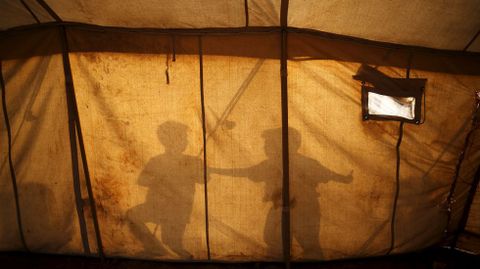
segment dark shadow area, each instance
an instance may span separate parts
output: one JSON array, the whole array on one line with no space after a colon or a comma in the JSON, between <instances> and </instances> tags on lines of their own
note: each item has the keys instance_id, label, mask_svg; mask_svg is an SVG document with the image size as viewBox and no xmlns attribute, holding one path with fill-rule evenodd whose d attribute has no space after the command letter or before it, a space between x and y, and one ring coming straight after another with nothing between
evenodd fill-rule
<instances>
[{"instance_id":1,"label":"dark shadow area","mask_svg":"<svg viewBox=\"0 0 480 269\"><path fill-rule=\"evenodd\" d=\"M422 92L422 88L426 86L427 79L419 78L393 78L386 75L374 68L367 65L361 65L357 72L353 77L353 79L366 82L372 84L376 89L381 90L380 94L398 97L402 97L415 96L413 97L421 96Z\"/></svg>"},{"instance_id":2,"label":"dark shadow area","mask_svg":"<svg viewBox=\"0 0 480 269\"><path fill-rule=\"evenodd\" d=\"M59 202L56 199L52 190L44 184L39 183L29 182L29 183L19 183L19 196L25 240L28 246L31 251L59 251L71 241L74 232L73 225L73 215L74 209L65 212L57 211ZM15 213L15 206L11 190L7 189L0 192L0 203L3 210L0 211L0 228L6 239L15 242L19 240L18 226Z\"/></svg>"},{"instance_id":3,"label":"dark shadow area","mask_svg":"<svg viewBox=\"0 0 480 269\"><path fill-rule=\"evenodd\" d=\"M183 246L183 236L191 215L196 183L203 184L203 162L200 158L184 154L188 144L187 134L188 126L174 121L167 121L160 125L157 132L160 142L165 148L164 153L150 159L138 179L138 184L149 189L144 203L138 205L129 209L127 215L130 230L142 244L145 254L154 254L160 256L168 254L166 247L181 257L189 259L193 257ZM147 227L146 223L153 223L155 227L152 233ZM161 234L161 241L157 239L156 234L159 230Z\"/></svg>"},{"instance_id":4,"label":"dark shadow area","mask_svg":"<svg viewBox=\"0 0 480 269\"><path fill-rule=\"evenodd\" d=\"M420 70L453 74L480 75L480 53L469 53L458 51L446 51L430 49L424 49L412 47L394 46L380 42L361 42L345 39L338 39L326 36L319 35L312 33L290 33L288 41L288 56L290 60L300 61L309 60L331 60L360 63L368 65L379 66L389 66L401 68L408 68L410 58L410 66L412 70Z\"/></svg>"},{"instance_id":5,"label":"dark shadow area","mask_svg":"<svg viewBox=\"0 0 480 269\"><path fill-rule=\"evenodd\" d=\"M291 201L291 236L295 238L302 248L304 257L321 257L321 248L319 243L320 217L320 209L318 201L319 194L316 189L319 184L334 181L345 183L350 183L353 179L353 170L347 175L341 175L330 170L316 160L298 153L301 143L301 136L297 129L289 128L289 149ZM264 139L264 149L267 159L251 167L234 169L214 168L208 168L210 173L245 177L255 182L265 182L265 192L263 201L273 203L268 214L264 228L264 240L268 248L269 256L281 257L281 227L280 218L282 206L282 190L280 182L282 178L282 128L265 130L262 135Z\"/></svg>"},{"instance_id":6,"label":"dark shadow area","mask_svg":"<svg viewBox=\"0 0 480 269\"><path fill-rule=\"evenodd\" d=\"M242 31L230 33L222 33L220 28L218 33L183 33L174 31L158 32L146 29L136 29L116 28L77 24L67 25L69 48L71 52L107 52L130 53L172 53L174 45L177 54L198 55L198 35L202 35L204 44L203 55L214 55L248 57L253 57L267 59L280 59L280 30L250 32ZM406 68L411 58L411 69L457 74L480 75L480 53L442 50L407 46L366 40L302 29L291 28L288 34L288 60L312 60L317 59L353 62L379 66L390 66ZM54 24L47 24L37 28L0 32L0 59L13 59L44 55L50 55L61 52L58 26ZM175 43L171 40L175 34Z\"/></svg>"},{"instance_id":7,"label":"dark shadow area","mask_svg":"<svg viewBox=\"0 0 480 269\"><path fill-rule=\"evenodd\" d=\"M280 269L285 268L284 264L276 262L247 262L243 263L201 262L190 263L182 262L164 262L148 261L120 258L107 258L103 261L97 258L87 257L21 253L15 252L4 252L0 254L0 264L5 268L22 268L49 269L56 268L87 269L156 269L160 268L165 269L175 268L190 269L241 269L245 268L252 269ZM480 262L480 256L475 256L457 251L445 249L430 249L420 252L390 256L321 262L293 262L290 268L297 269L382 269L388 268L397 269L473 269L479 268Z\"/></svg>"}]
</instances>

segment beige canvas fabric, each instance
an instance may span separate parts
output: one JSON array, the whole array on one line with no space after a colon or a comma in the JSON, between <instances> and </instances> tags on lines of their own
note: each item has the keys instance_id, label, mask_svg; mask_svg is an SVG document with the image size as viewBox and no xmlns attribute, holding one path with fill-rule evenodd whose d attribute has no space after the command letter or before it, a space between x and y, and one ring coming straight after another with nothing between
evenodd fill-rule
<instances>
[{"instance_id":1,"label":"beige canvas fabric","mask_svg":"<svg viewBox=\"0 0 480 269\"><path fill-rule=\"evenodd\" d=\"M417 70L412 70L411 78L428 78L426 89L426 116L425 123L420 126L408 126L405 130L405 135L402 147L401 192L399 203L399 229L398 236L404 240L399 240L399 251L409 251L421 248L436 243L434 238L439 238L443 235L447 219L446 200L455 171L455 165L464 146L465 135L471 130L471 119L476 85L478 84L478 76L455 75ZM469 156L471 163L466 162L462 163L462 169L476 169L476 166L468 167L473 163L478 163L478 156ZM463 179L470 183L472 176ZM451 118L451 112L455 111L455 119ZM459 202L459 206L463 207L464 203ZM448 98L452 94L455 98ZM437 219L433 223L432 219Z\"/></svg>"},{"instance_id":2,"label":"beige canvas fabric","mask_svg":"<svg viewBox=\"0 0 480 269\"><path fill-rule=\"evenodd\" d=\"M474 200L471 207L469 216L467 224L465 228L467 231L475 233L480 233L480 223L479 216L474 212L478 212L479 208L480 199L479 190L478 186L477 188Z\"/></svg>"},{"instance_id":3,"label":"beige canvas fabric","mask_svg":"<svg viewBox=\"0 0 480 269\"><path fill-rule=\"evenodd\" d=\"M298 139L302 141L296 153L291 141L291 183L293 205L291 218L293 235L293 259L322 259L343 258L351 256L380 255L386 252L389 244L389 222L393 192L392 184L395 166L395 136L390 134L395 133L397 124L390 122L361 122L361 113L359 83L351 78L361 64L326 60L291 60L289 64L289 125L299 132ZM356 225L361 219L362 225Z\"/></svg>"},{"instance_id":4,"label":"beige canvas fabric","mask_svg":"<svg viewBox=\"0 0 480 269\"><path fill-rule=\"evenodd\" d=\"M108 26L163 28L193 28L224 27L242 27L246 25L245 8L245 0L200 1L185 0L177 1L150 1L152 0L131 2L107 1L70 1L66 3L63 1L52 0L46 1L58 14L64 20ZM247 4L249 20L248 26L278 26L280 14L280 0L248 0Z\"/></svg>"},{"instance_id":5,"label":"beige canvas fabric","mask_svg":"<svg viewBox=\"0 0 480 269\"><path fill-rule=\"evenodd\" d=\"M24 6L21 1L2 0L0 3L0 30L2 30L19 26L30 25L38 23L36 20ZM38 21L42 23L54 21L54 19L40 6L36 0L23 0L25 3L35 15L37 17Z\"/></svg>"},{"instance_id":6,"label":"beige canvas fabric","mask_svg":"<svg viewBox=\"0 0 480 269\"><path fill-rule=\"evenodd\" d=\"M21 247L20 238L18 230L18 226L16 220L16 212L14 196L8 161L8 147L2 146L0 150L1 154L0 158L1 164L0 174L1 202L2 206L0 210L0 214L2 218L0 222L0 250L18 249ZM8 143L6 132L6 127L4 119L3 109L2 108L1 119L2 117L1 134L1 145L7 145Z\"/></svg>"},{"instance_id":7,"label":"beige canvas fabric","mask_svg":"<svg viewBox=\"0 0 480 269\"><path fill-rule=\"evenodd\" d=\"M373 40L401 44L453 50L463 50L476 34L480 26L477 18L480 13L479 0L458 0L445 2L439 1L410 1L406 3L400 0L390 1L370 0L366 1L350 0L324 1L308 0L289 0L288 23L290 27L303 28ZM44 0L63 21L83 23L106 26L152 28L168 29L173 28L226 28L252 26L280 26L280 12L281 0L221 0L201 1L197 0L155 1L151 0L133 1L119 1L73 0L69 1L53 0ZM8 29L14 27L35 24L36 22L20 1L5 1L0 1L0 29ZM41 22L55 21L35 0L23 0ZM468 50L479 52L477 40ZM248 10L248 23L246 12Z\"/></svg>"},{"instance_id":8,"label":"beige canvas fabric","mask_svg":"<svg viewBox=\"0 0 480 269\"><path fill-rule=\"evenodd\" d=\"M281 0L247 0L249 20L248 21L249 26L273 26L280 25L280 16Z\"/></svg>"},{"instance_id":9,"label":"beige canvas fabric","mask_svg":"<svg viewBox=\"0 0 480 269\"><path fill-rule=\"evenodd\" d=\"M205 227L203 177L202 133L200 116L199 71L198 56L183 55L183 44L192 45L182 39L177 39L176 46L179 54L173 63L172 54L96 53L76 53L71 55L73 73L87 153L93 184L106 255L175 259L205 259ZM167 37L157 38L155 45L159 48L171 46L171 39ZM187 41L196 41L196 38L186 38ZM169 73L168 84L166 73L167 68Z\"/></svg>"},{"instance_id":10,"label":"beige canvas fabric","mask_svg":"<svg viewBox=\"0 0 480 269\"><path fill-rule=\"evenodd\" d=\"M478 139L479 135L478 129L470 135L474 138L469 142L470 146L465 153L465 157L460 172L454 193L454 199L452 205L452 219L449 226L449 230L455 230L462 220L464 211L463 209L467 202L470 190L472 186L474 176L478 169L477 163L480 158L480 154L479 147L480 144ZM479 211L474 209L472 203L472 208L468 214L468 219L475 219L478 215ZM469 226L471 230L472 226Z\"/></svg>"},{"instance_id":11,"label":"beige canvas fabric","mask_svg":"<svg viewBox=\"0 0 480 269\"><path fill-rule=\"evenodd\" d=\"M15 1L1 0L0 4L2 7L0 10L0 25L1 25L0 29L6 29L22 25L34 24L35 20L29 13L22 5L20 1Z\"/></svg>"},{"instance_id":12,"label":"beige canvas fabric","mask_svg":"<svg viewBox=\"0 0 480 269\"><path fill-rule=\"evenodd\" d=\"M480 52L480 38L477 37L471 45L469 49L469 51Z\"/></svg>"},{"instance_id":13,"label":"beige canvas fabric","mask_svg":"<svg viewBox=\"0 0 480 269\"><path fill-rule=\"evenodd\" d=\"M244 1L230 1L226 0L214 1L193 1L189 0L171 1L166 0L160 1L149 0L140 2L136 1L67 1L46 1L58 14L64 20L110 26L145 27L172 28L195 28L218 27L241 27L245 25L244 6Z\"/></svg>"},{"instance_id":14,"label":"beige canvas fabric","mask_svg":"<svg viewBox=\"0 0 480 269\"><path fill-rule=\"evenodd\" d=\"M318 1L314 0L298 1L292 0L289 4L289 18L288 25L294 27L308 28L333 33L395 43L446 49L457 50L462 50L476 34L479 28L480 24L476 18L480 12L480 1L451 1L447 2L435 1L390 1L373 0L363 1L352 0L326 1Z\"/></svg>"},{"instance_id":15,"label":"beige canvas fabric","mask_svg":"<svg viewBox=\"0 0 480 269\"><path fill-rule=\"evenodd\" d=\"M84 27L67 27L73 81L104 249L106 256L169 260L207 260L207 219L211 259L225 261L282 260L281 212L282 208L282 172L280 44L280 33L261 33L217 35L177 35L143 32L90 30ZM399 133L399 121L362 121L360 83L352 78L363 63L391 77L404 78L410 63L410 78L426 78L426 121L421 125L405 124L400 163L400 193L395 224L394 254L422 249L448 241L448 236L457 229L468 191L480 160L477 134L467 150L455 191L451 222L447 225L448 214L446 201L466 135L470 131L475 91L480 80L477 58L466 54L419 50L396 49L307 34L291 33L288 37L288 102L292 260L323 260L384 255L390 247L390 227L395 188L396 146ZM6 102L12 127L12 154L17 176L26 241L34 251L83 254L74 198L65 86L58 28L11 32L1 37L0 52L7 94ZM1 209L0 246L2 250L20 250L6 151L2 145L0 185L6 194ZM92 215L85 203L87 227L92 251L96 251ZM7 134L2 116L1 141L4 146ZM85 199L85 176L82 171L80 178ZM204 147L203 115L205 119L206 153ZM202 110L202 85L204 94L204 116Z\"/></svg>"},{"instance_id":16,"label":"beige canvas fabric","mask_svg":"<svg viewBox=\"0 0 480 269\"><path fill-rule=\"evenodd\" d=\"M273 59L259 58L219 55L216 49L224 44L238 44L242 47L248 47L254 36L247 36L241 40L235 37L204 37L204 71L207 136L207 162L210 182L208 184L210 235L212 258L234 260L277 260L282 255L281 240L281 184L282 176L280 127L281 125L279 60ZM278 44L278 35L262 36L254 49L260 51L269 50L273 54L279 55ZM226 47L226 52L235 50L234 47Z\"/></svg>"},{"instance_id":17,"label":"beige canvas fabric","mask_svg":"<svg viewBox=\"0 0 480 269\"><path fill-rule=\"evenodd\" d=\"M70 153L64 149L69 149L67 115L61 55L53 55L46 57L35 57L28 59L11 60L2 62L3 74L6 84L6 99L12 132L12 157L17 179L19 199L26 242L31 251L58 253L78 253L80 245L77 221L74 200ZM2 232L2 245L11 245L10 249L18 249L19 243L16 232L16 220L11 209L14 205L10 199L6 207L8 214L0 218L9 222ZM5 188L1 190L13 194L10 184L10 177L6 176ZM2 165L2 175L7 175L11 171L5 161ZM2 142L6 135L2 131Z\"/></svg>"}]
</instances>

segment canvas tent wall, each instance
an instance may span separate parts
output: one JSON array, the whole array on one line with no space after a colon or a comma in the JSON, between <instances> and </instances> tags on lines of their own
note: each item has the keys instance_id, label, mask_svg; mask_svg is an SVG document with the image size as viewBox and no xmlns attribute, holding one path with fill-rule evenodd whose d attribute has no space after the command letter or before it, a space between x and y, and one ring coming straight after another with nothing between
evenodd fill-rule
<instances>
[{"instance_id":1,"label":"canvas tent wall","mask_svg":"<svg viewBox=\"0 0 480 269\"><path fill-rule=\"evenodd\" d=\"M408 252L442 244L451 245L467 221L466 230L478 236L478 198L474 199L468 219L465 214L472 187L477 182L480 159L476 95L480 82L480 50L478 37L480 5L478 1L416 1L406 4L401 1L274 1L23 1L0 1L0 51L2 82L1 173L0 249L79 254L103 253L107 256L180 260L324 260ZM363 63L392 78L426 78L423 124L403 124L396 121L362 121L361 82L352 79Z\"/></svg>"}]
</instances>

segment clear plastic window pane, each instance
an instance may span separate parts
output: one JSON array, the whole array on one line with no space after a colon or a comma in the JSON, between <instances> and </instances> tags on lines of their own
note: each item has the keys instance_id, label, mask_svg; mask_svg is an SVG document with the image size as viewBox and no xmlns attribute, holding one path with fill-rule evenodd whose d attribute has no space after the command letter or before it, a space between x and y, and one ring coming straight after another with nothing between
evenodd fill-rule
<instances>
[{"instance_id":1,"label":"clear plastic window pane","mask_svg":"<svg viewBox=\"0 0 480 269\"><path fill-rule=\"evenodd\" d=\"M395 97L383 95L372 92L368 92L368 113L371 115L377 115L394 116L412 120L415 118L415 101L416 101L414 97Z\"/></svg>"}]
</instances>

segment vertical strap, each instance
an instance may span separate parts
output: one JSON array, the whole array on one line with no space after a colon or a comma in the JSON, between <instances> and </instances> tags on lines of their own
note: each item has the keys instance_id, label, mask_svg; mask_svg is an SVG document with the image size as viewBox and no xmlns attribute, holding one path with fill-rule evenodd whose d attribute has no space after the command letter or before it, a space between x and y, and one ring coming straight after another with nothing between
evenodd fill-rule
<instances>
[{"instance_id":1,"label":"vertical strap","mask_svg":"<svg viewBox=\"0 0 480 269\"><path fill-rule=\"evenodd\" d=\"M62 55L64 71L66 92L67 104L68 112L69 132L71 151L72 170L73 176L73 182L76 206L80 227L81 236L84 250L85 253L90 254L90 250L84 211L80 184L80 180L78 162L78 156L76 136L75 110L74 99L74 90L69 57L68 52L68 46L65 27L63 26L59 28L62 42Z\"/></svg>"},{"instance_id":2,"label":"vertical strap","mask_svg":"<svg viewBox=\"0 0 480 269\"><path fill-rule=\"evenodd\" d=\"M206 238L207 254L208 260L212 259L211 258L210 250L209 233L208 195L208 188L207 157L206 132L205 109L204 91L203 74L203 53L202 38L200 35L198 38L199 53L200 75L200 84L201 106L202 119L203 145L203 155L204 161L203 165L204 173L204 190L205 212Z\"/></svg>"},{"instance_id":3,"label":"vertical strap","mask_svg":"<svg viewBox=\"0 0 480 269\"><path fill-rule=\"evenodd\" d=\"M400 191L400 166L401 162L400 149L403 138L404 128L404 123L405 122L401 121L399 127L399 134L396 146L396 169L395 188L395 192L393 204L392 208L391 225L391 229L390 233L391 237L390 244L389 248L386 254L390 254L395 246L396 221L397 209L398 202ZM410 53L406 70L406 78L408 79L410 78L411 62L414 54Z\"/></svg>"},{"instance_id":4,"label":"vertical strap","mask_svg":"<svg viewBox=\"0 0 480 269\"><path fill-rule=\"evenodd\" d=\"M173 35L171 36L172 46L172 62L175 62L176 60L176 39L175 35Z\"/></svg>"},{"instance_id":5,"label":"vertical strap","mask_svg":"<svg viewBox=\"0 0 480 269\"><path fill-rule=\"evenodd\" d=\"M103 247L97 214L96 205L94 196L91 184L91 181L86 154L81 126L79 116L75 94L73 94L73 102L75 113L75 117L76 127L81 155L84 172L90 208L92 216L96 239L97 247L98 254L100 258L104 258L104 254Z\"/></svg>"},{"instance_id":6,"label":"vertical strap","mask_svg":"<svg viewBox=\"0 0 480 269\"><path fill-rule=\"evenodd\" d=\"M452 248L455 248L459 238L460 234L465 231L466 223L467 225L469 213L475 196L476 191L480 181L480 164L475 174L473 182L470 188L467 200L462 215L460 223L459 228L455 234L453 241L451 245Z\"/></svg>"},{"instance_id":7,"label":"vertical strap","mask_svg":"<svg viewBox=\"0 0 480 269\"><path fill-rule=\"evenodd\" d=\"M401 121L399 127L399 134L396 147L396 169L395 192L393 204L392 208L391 225L391 229L390 233L391 237L390 244L389 248L386 254L389 255L394 248L395 244L396 216L398 200L400 191L400 147L402 142L403 136L403 131L404 123L405 122Z\"/></svg>"},{"instance_id":8,"label":"vertical strap","mask_svg":"<svg viewBox=\"0 0 480 269\"><path fill-rule=\"evenodd\" d=\"M476 98L476 102L473 114L471 129L470 129L465 138L465 139L462 151L460 153L455 169L455 171L452 182L446 202L447 204L447 223L445 229L445 236L449 238L449 230L448 230L452 217L452 205L455 201L454 196L455 191L462 166L467 151L471 144L472 138L474 133L478 127L480 120L477 115L480 114L480 98L478 95ZM457 237L458 232L456 232L454 238L449 246L454 247L456 243Z\"/></svg>"},{"instance_id":9,"label":"vertical strap","mask_svg":"<svg viewBox=\"0 0 480 269\"><path fill-rule=\"evenodd\" d=\"M281 33L281 57L280 61L281 85L281 104L282 126L282 164L283 168L282 189L282 236L283 258L286 269L290 268L291 243L290 222L290 206L289 158L288 135L288 113L287 64L287 24L288 8L289 0L281 0L281 24L282 28Z\"/></svg>"},{"instance_id":10,"label":"vertical strap","mask_svg":"<svg viewBox=\"0 0 480 269\"><path fill-rule=\"evenodd\" d=\"M289 4L289 0L281 0L281 8L280 13L281 11L280 18L280 22L282 30L287 30L288 13Z\"/></svg>"},{"instance_id":11,"label":"vertical strap","mask_svg":"<svg viewBox=\"0 0 480 269\"><path fill-rule=\"evenodd\" d=\"M62 45L62 55L67 95L67 100L69 124L69 128L72 162L72 167L75 197L77 212L79 219L82 242L85 253L90 254L90 249L88 240L88 236L83 205L83 201L81 193L78 164L77 145L76 137L78 137L87 190L91 213L92 215L97 245L98 255L103 258L104 254L101 236L96 209L95 199L93 193L84 144L74 90L72 73L70 64L68 43L66 30L63 25L60 30ZM43 0L36 0L49 14L57 22L62 22L62 20L56 12Z\"/></svg>"},{"instance_id":12,"label":"vertical strap","mask_svg":"<svg viewBox=\"0 0 480 269\"><path fill-rule=\"evenodd\" d=\"M3 76L2 67L2 62L0 59L0 82L2 98L2 105L5 122L7 131L8 155L8 159L11 178L14 195L16 211L16 216L20 239L24 250L28 252L29 250L28 246L27 246L23 230L21 215L21 211L19 201L18 190L15 169L14 169L12 157L11 128L9 120L7 107L6 102L6 95L5 84Z\"/></svg>"},{"instance_id":13,"label":"vertical strap","mask_svg":"<svg viewBox=\"0 0 480 269\"><path fill-rule=\"evenodd\" d=\"M453 202L453 194L455 190L455 187L459 177L461 166L465 156L465 154L470 146L474 132L477 131L480 126L480 91L475 92L475 101L476 99L475 107L472 119L472 126L465 140L464 148L459 158L457 165L455 174L454 181L450 190L448 201L448 220L450 223L451 217L451 205ZM475 194L477 188L479 184L480 178L480 164L474 176L472 184L470 188L469 193L460 221L459 226L456 231L454 235L453 239L450 245L453 249L456 245L460 234L465 231L465 227L467 223L470 210ZM448 228L449 223L447 223L447 227L446 232Z\"/></svg>"},{"instance_id":14,"label":"vertical strap","mask_svg":"<svg viewBox=\"0 0 480 269\"><path fill-rule=\"evenodd\" d=\"M172 35L171 38L171 46L169 52L166 53L166 69L165 67L166 83L167 85L170 84L170 77L169 73L170 61L170 51L172 54L172 62L175 62L176 60L176 48L175 35Z\"/></svg>"},{"instance_id":15,"label":"vertical strap","mask_svg":"<svg viewBox=\"0 0 480 269\"><path fill-rule=\"evenodd\" d=\"M170 84L169 67L170 55L168 51L166 54L165 69L166 83L167 85Z\"/></svg>"},{"instance_id":16,"label":"vertical strap","mask_svg":"<svg viewBox=\"0 0 480 269\"><path fill-rule=\"evenodd\" d=\"M245 16L245 27L248 27L249 25L249 17L248 4L248 0L244 0L244 4Z\"/></svg>"}]
</instances>

